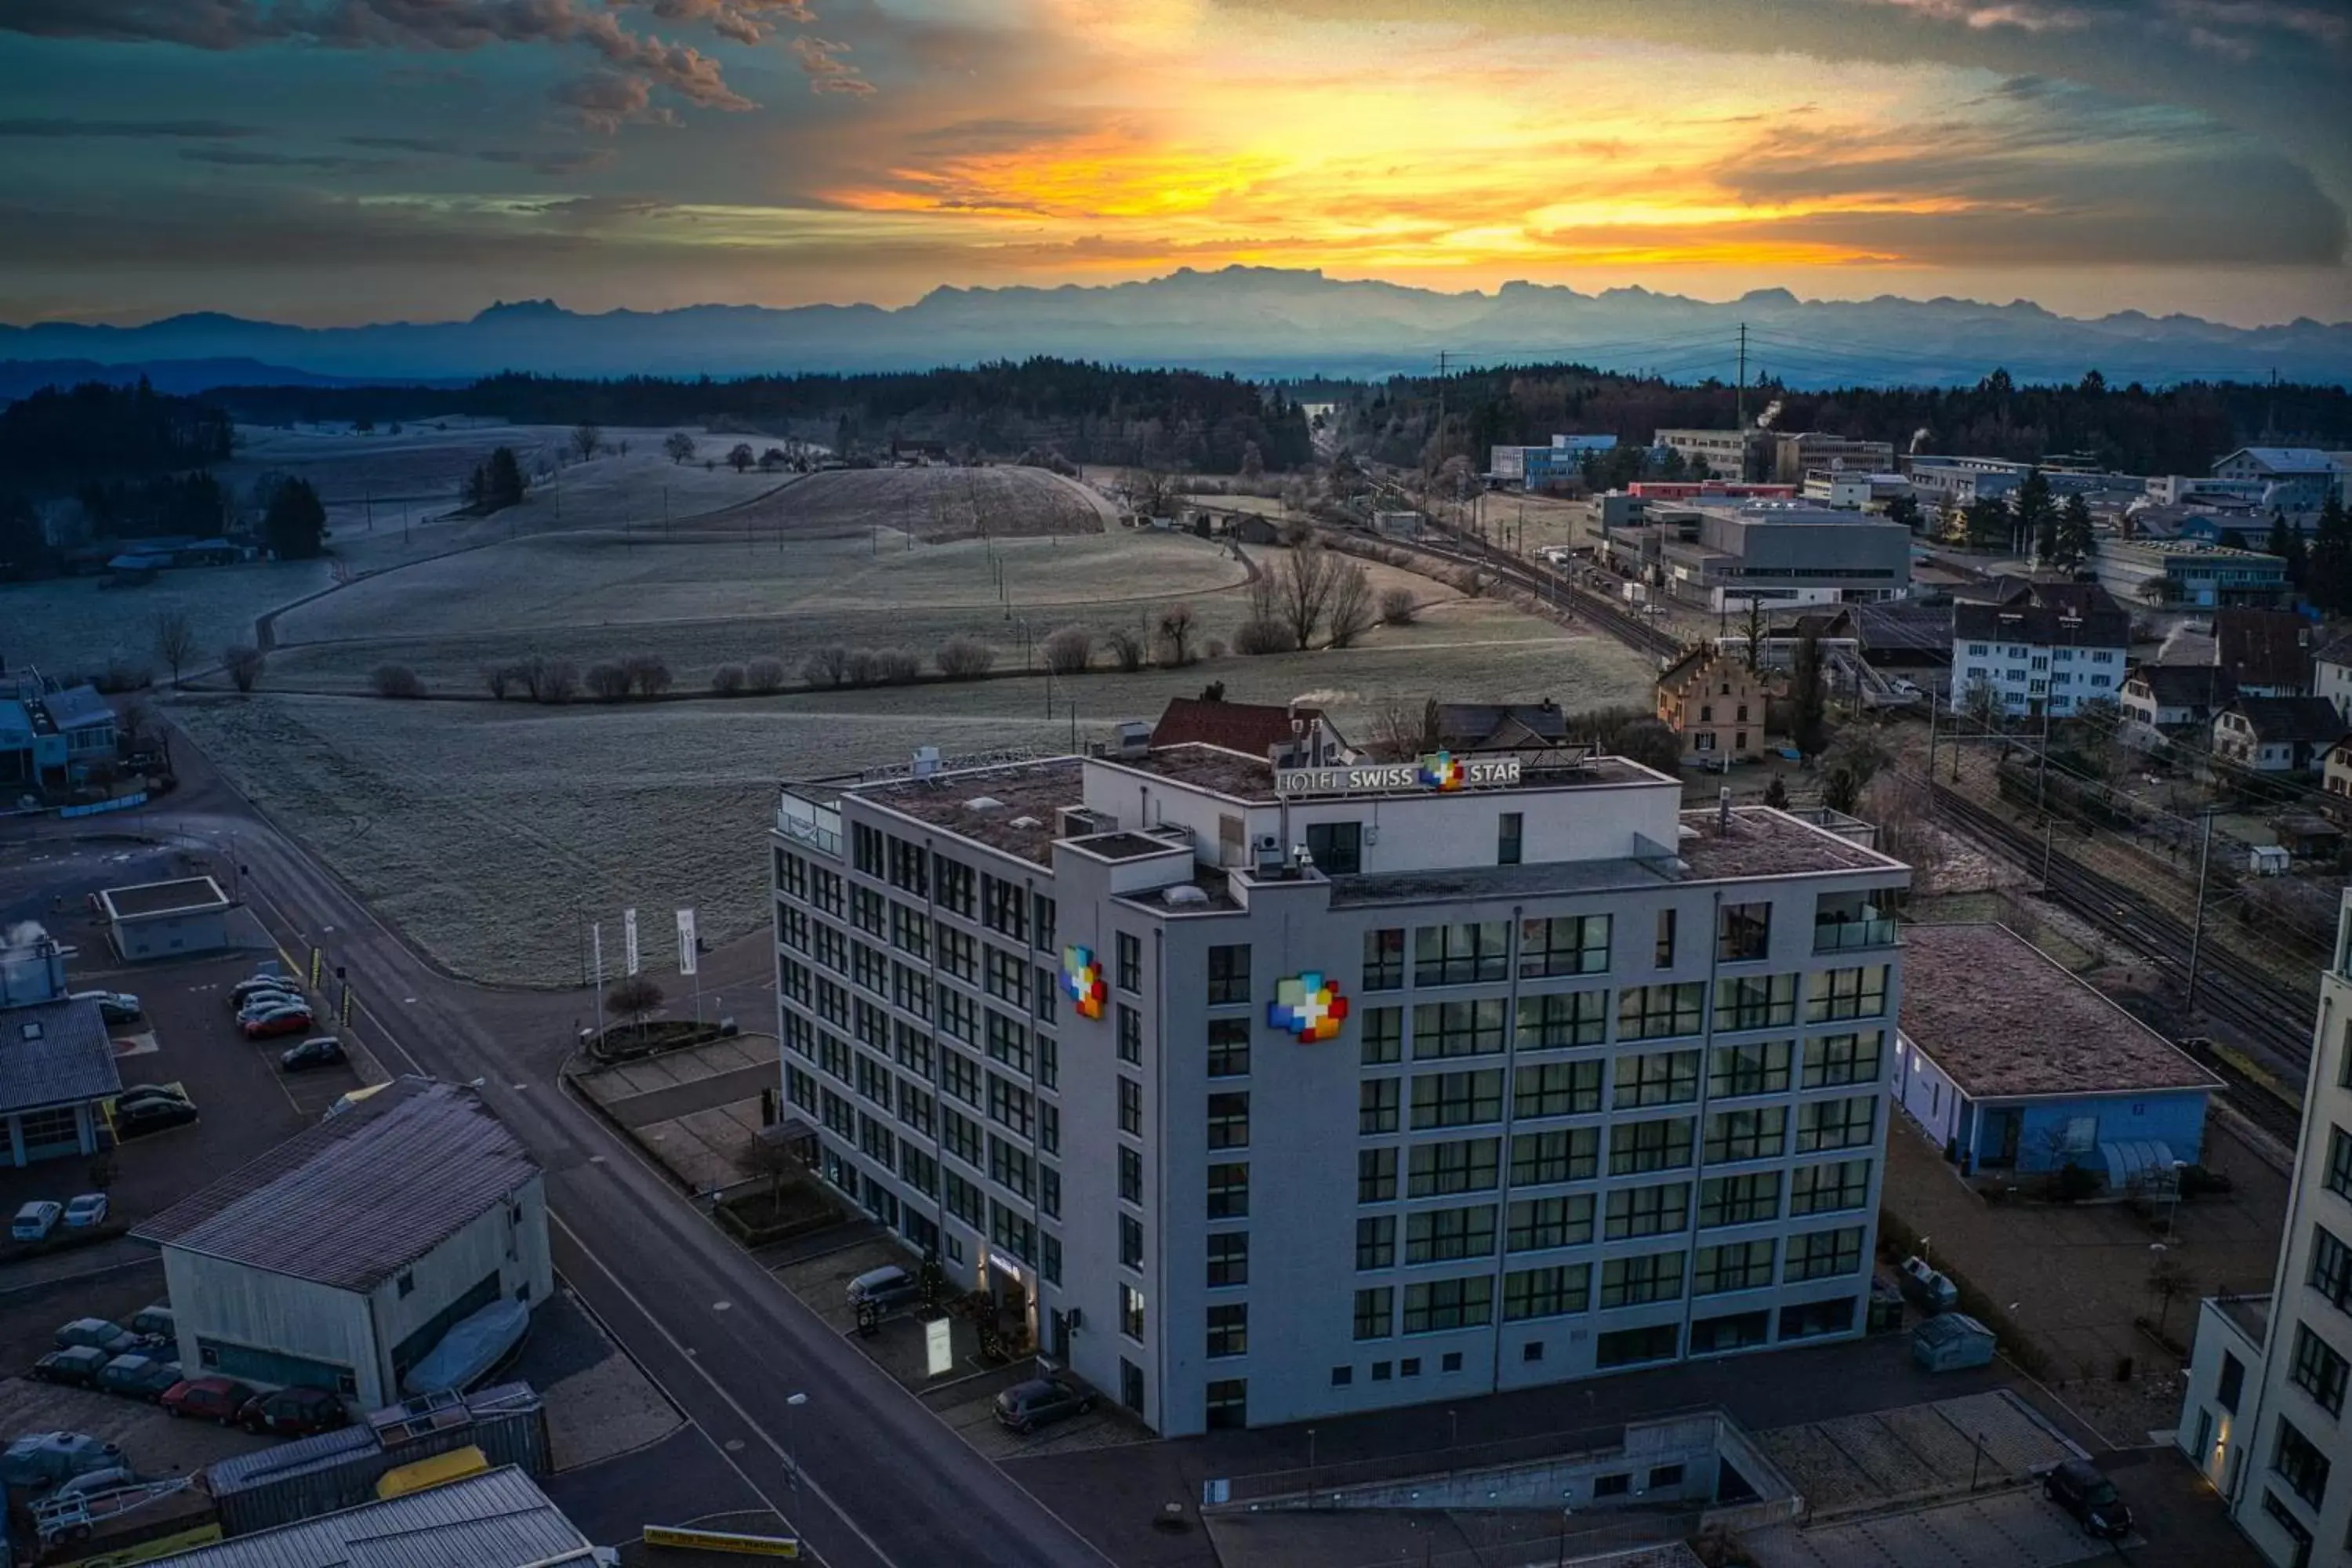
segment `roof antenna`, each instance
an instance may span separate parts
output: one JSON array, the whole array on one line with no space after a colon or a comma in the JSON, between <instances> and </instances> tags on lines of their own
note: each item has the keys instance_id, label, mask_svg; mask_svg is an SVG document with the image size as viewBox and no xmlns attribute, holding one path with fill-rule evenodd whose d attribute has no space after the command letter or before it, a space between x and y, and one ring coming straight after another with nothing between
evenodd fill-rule
<instances>
[{"instance_id":1,"label":"roof antenna","mask_svg":"<svg viewBox=\"0 0 2352 1568\"><path fill-rule=\"evenodd\" d=\"M1727 784L1719 787L1719 832L1727 835L1731 822L1732 807L1732 792Z\"/></svg>"}]
</instances>

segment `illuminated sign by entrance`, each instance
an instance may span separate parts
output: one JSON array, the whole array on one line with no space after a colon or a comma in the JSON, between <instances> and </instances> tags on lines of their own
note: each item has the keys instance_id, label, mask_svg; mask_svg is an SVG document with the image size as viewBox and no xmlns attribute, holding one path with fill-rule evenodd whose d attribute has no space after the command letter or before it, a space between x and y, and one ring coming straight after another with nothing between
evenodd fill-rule
<instances>
[{"instance_id":1,"label":"illuminated sign by entrance","mask_svg":"<svg viewBox=\"0 0 2352 1568\"><path fill-rule=\"evenodd\" d=\"M1408 763L1351 764L1333 767L1277 769L1274 780L1277 794L1287 795L1408 791L1450 793L1467 787L1514 785L1521 781L1521 762L1517 756L1456 758L1441 750Z\"/></svg>"}]
</instances>

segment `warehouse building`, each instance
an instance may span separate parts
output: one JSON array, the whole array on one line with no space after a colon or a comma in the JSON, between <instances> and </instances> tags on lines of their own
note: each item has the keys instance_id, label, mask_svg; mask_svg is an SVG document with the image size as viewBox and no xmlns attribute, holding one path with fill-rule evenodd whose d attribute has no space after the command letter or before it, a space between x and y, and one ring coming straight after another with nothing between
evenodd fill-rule
<instances>
[{"instance_id":1,"label":"warehouse building","mask_svg":"<svg viewBox=\"0 0 2352 1568\"><path fill-rule=\"evenodd\" d=\"M397 1401L401 1379L458 1321L501 1298L537 1306L552 1289L542 1173L534 1159L469 1088L406 1077L143 1223L132 1234L161 1246L184 1366L270 1385L297 1384L332 1389L369 1409Z\"/></svg>"},{"instance_id":2,"label":"warehouse building","mask_svg":"<svg viewBox=\"0 0 2352 1568\"><path fill-rule=\"evenodd\" d=\"M964 1287L986 1287L1047 1354L1167 1435L1333 1415L1861 1333L1867 1299L1902 951L1881 907L1907 868L1768 807L1683 813L1677 779L1575 749L1331 765L1140 740L1108 755L784 786L772 840L783 1094L811 1124L820 1173Z\"/></svg>"},{"instance_id":3,"label":"warehouse building","mask_svg":"<svg viewBox=\"0 0 2352 1568\"><path fill-rule=\"evenodd\" d=\"M226 921L231 902L209 875L105 889L99 895L111 945L125 961L135 962L195 955L221 951L230 945Z\"/></svg>"},{"instance_id":4,"label":"warehouse building","mask_svg":"<svg viewBox=\"0 0 2352 1568\"><path fill-rule=\"evenodd\" d=\"M522 1470L505 1467L160 1559L173 1568L404 1568L413 1564L463 1564L467 1568L592 1568L600 1560L592 1543Z\"/></svg>"},{"instance_id":5,"label":"warehouse building","mask_svg":"<svg viewBox=\"0 0 2352 1568\"><path fill-rule=\"evenodd\" d=\"M40 1161L96 1153L104 1120L103 1105L122 1089L112 1045L96 1000L59 999L0 1010L0 1121L5 1121L5 1141L0 1141L0 1163L17 1168Z\"/></svg>"},{"instance_id":6,"label":"warehouse building","mask_svg":"<svg viewBox=\"0 0 2352 1568\"><path fill-rule=\"evenodd\" d=\"M1745 608L1752 600L1773 607L1874 602L1908 596L1913 538L1906 527L1880 518L1790 500L1696 502L1687 521L1652 525L1661 531L1654 549L1661 578L1673 596L1719 613Z\"/></svg>"}]
</instances>

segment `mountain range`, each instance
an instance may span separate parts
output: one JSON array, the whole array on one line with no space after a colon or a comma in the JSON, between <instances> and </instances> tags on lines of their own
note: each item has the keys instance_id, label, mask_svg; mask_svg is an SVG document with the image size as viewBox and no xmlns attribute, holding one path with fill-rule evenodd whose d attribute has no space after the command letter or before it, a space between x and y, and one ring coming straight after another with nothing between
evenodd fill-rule
<instances>
[{"instance_id":1,"label":"mountain range","mask_svg":"<svg viewBox=\"0 0 2352 1568\"><path fill-rule=\"evenodd\" d=\"M1335 280L1316 271L1234 267L1112 285L936 289L906 307L698 305L657 311L574 312L545 300L497 303L465 321L310 328L204 312L126 327L58 321L0 326L0 360L21 361L0 377L0 398L34 375L72 379L47 361L142 368L179 391L240 383L442 381L513 370L583 377L906 370L1041 354L1132 364L1177 364L1258 377L1370 377L1432 372L1441 353L1463 363L1575 362L1688 381L1734 378L1743 325L1748 374L1806 388L1847 384L1971 384L1999 366L2018 381L2074 381L2095 367L2111 383L2265 378L2352 385L2352 322L2296 321L2251 328L2128 310L2093 319L2063 317L2025 300L2000 306L1951 298L1811 301L1777 288L1716 303L1630 287L1587 294L1565 286L1509 282L1494 292L1444 292L1374 280Z\"/></svg>"}]
</instances>

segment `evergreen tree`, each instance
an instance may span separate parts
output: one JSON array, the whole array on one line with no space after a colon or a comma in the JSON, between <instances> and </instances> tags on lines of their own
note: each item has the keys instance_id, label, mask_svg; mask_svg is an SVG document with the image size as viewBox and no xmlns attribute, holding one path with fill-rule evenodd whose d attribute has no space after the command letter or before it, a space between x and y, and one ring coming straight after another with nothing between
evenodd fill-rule
<instances>
[{"instance_id":1,"label":"evergreen tree","mask_svg":"<svg viewBox=\"0 0 2352 1568\"><path fill-rule=\"evenodd\" d=\"M1790 740L1801 755L1809 758L1820 755L1827 747L1826 673L1819 637L1810 635L1801 639L1796 651L1791 693Z\"/></svg>"},{"instance_id":2,"label":"evergreen tree","mask_svg":"<svg viewBox=\"0 0 2352 1568\"><path fill-rule=\"evenodd\" d=\"M2315 606L2330 616L2352 612L2352 527L2340 496L2331 491L2323 508L2310 549L2306 574L2306 595Z\"/></svg>"},{"instance_id":3,"label":"evergreen tree","mask_svg":"<svg viewBox=\"0 0 2352 1568\"><path fill-rule=\"evenodd\" d=\"M325 532L325 510L310 482L294 477L283 480L273 493L264 519L264 530L270 550L278 560L308 559L320 555Z\"/></svg>"},{"instance_id":4,"label":"evergreen tree","mask_svg":"<svg viewBox=\"0 0 2352 1568\"><path fill-rule=\"evenodd\" d=\"M2006 541L2013 542L2012 517L2009 507L1998 499L1983 498L1970 502L1964 510L1967 544L1976 548L1990 548Z\"/></svg>"},{"instance_id":5,"label":"evergreen tree","mask_svg":"<svg viewBox=\"0 0 2352 1568\"><path fill-rule=\"evenodd\" d=\"M519 504L524 496L528 485L511 447L501 446L491 453L487 479L489 506L494 510Z\"/></svg>"},{"instance_id":6,"label":"evergreen tree","mask_svg":"<svg viewBox=\"0 0 2352 1568\"><path fill-rule=\"evenodd\" d=\"M2290 530L2281 510L2274 510L2264 548L2267 552L2288 562L2288 581L2301 587L2301 576L2294 563L2294 547L2293 542L2295 531Z\"/></svg>"},{"instance_id":7,"label":"evergreen tree","mask_svg":"<svg viewBox=\"0 0 2352 1568\"><path fill-rule=\"evenodd\" d=\"M2059 511L2057 525L2057 558L2063 568L2072 571L2084 565L2094 554L2096 543L2092 517L2085 499L2078 492L2068 497Z\"/></svg>"},{"instance_id":8,"label":"evergreen tree","mask_svg":"<svg viewBox=\"0 0 2352 1568\"><path fill-rule=\"evenodd\" d=\"M2019 488L2012 504L2014 548L2021 549L2030 544L2037 560L2046 564L2057 553L2057 513L2048 479L2037 468L2031 469Z\"/></svg>"},{"instance_id":9,"label":"evergreen tree","mask_svg":"<svg viewBox=\"0 0 2352 1568\"><path fill-rule=\"evenodd\" d=\"M1909 492L1897 494L1889 500L1885 513L1888 520L1900 523L1916 532L1919 529L1922 514L1917 500Z\"/></svg>"}]
</instances>

